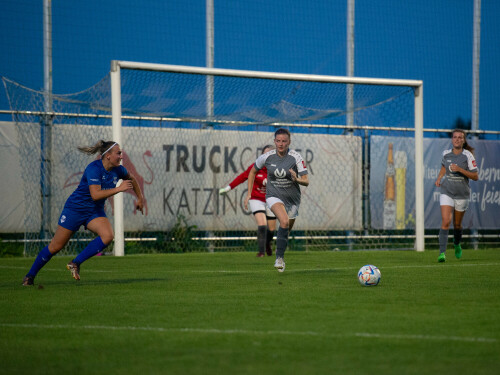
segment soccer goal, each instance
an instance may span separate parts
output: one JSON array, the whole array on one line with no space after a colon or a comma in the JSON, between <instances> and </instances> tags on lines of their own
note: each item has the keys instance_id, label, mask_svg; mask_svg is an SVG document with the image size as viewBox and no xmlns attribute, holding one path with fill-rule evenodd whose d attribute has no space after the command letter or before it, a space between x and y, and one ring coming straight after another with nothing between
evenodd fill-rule
<instances>
[{"instance_id":1,"label":"soccer goal","mask_svg":"<svg viewBox=\"0 0 500 375\"><path fill-rule=\"evenodd\" d=\"M413 240L413 249L424 251L423 150L423 81L378 79L247 71L113 61L111 72L113 115L113 139L123 145L125 150L136 150L146 146L144 151L162 155L157 169L160 189L145 192L150 206L153 198L159 214L150 213L159 221L150 224L157 230L169 227L177 216L186 215L197 228L205 231L205 241L228 240L228 233L251 231L255 225L241 206L246 190L245 184L227 196L217 197L217 188L225 185L254 161L265 144L272 144L272 132L279 127L288 127L293 133L291 147L301 151L310 167L311 186L305 189L300 218L294 229L298 234L292 238L306 243L311 248L366 248L366 242L392 243L396 246L408 246L408 241L397 242L396 238ZM115 198L115 254L123 254L123 205L123 196ZM399 142L398 132L412 137L414 149L407 149L408 142ZM379 168L370 167L370 159L373 164L383 162L384 172L381 187ZM406 170L413 171L413 176L406 176ZM144 125L146 117L152 121ZM383 194L379 197L371 189ZM413 186L406 183L413 180Z\"/></svg>"},{"instance_id":2,"label":"soccer goal","mask_svg":"<svg viewBox=\"0 0 500 375\"><path fill-rule=\"evenodd\" d=\"M265 145L273 145L273 131L282 126L292 132L291 147L300 151L308 167L310 184L303 192L299 216L290 237L290 250L424 249L423 140L423 81L293 74L112 61L110 74L91 88L76 94L50 96L51 110L47 111L47 96L4 79L21 144L20 154L25 210L24 228L27 254L36 254L41 242L47 242L57 225L57 218L66 199L76 186L85 166L93 159L77 152L76 146L94 144L98 139L114 140L122 146L124 153L123 165L137 178L146 199L144 215L134 211L134 195L126 193L117 194L106 206L106 211L115 228L114 254L122 255L140 247L143 252L207 250L212 251L255 250L256 226L251 214L242 207L247 185L241 185L222 197L217 192L254 162ZM72 253L79 251L91 237L84 231L79 231L65 252Z\"/></svg>"}]
</instances>

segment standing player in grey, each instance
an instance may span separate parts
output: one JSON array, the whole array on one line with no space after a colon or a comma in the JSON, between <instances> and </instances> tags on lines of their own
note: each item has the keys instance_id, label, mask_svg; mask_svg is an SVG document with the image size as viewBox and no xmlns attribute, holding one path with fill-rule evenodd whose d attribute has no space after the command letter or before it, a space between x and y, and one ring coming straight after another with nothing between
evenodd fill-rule
<instances>
[{"instance_id":1,"label":"standing player in grey","mask_svg":"<svg viewBox=\"0 0 500 375\"><path fill-rule=\"evenodd\" d=\"M274 141L276 148L260 156L256 161L248 176L248 193L244 203L246 209L248 209L248 202L251 197L250 193L253 187L255 176L260 168L267 167L268 179L266 193L266 204L276 216L280 223L276 239L276 261L274 266L279 272L283 272L285 268L284 255L288 242L288 237L299 212L301 197L300 185L305 186L309 186L308 172L304 161L300 154L294 150L290 150L289 146L291 142L291 133L286 129L280 128L275 133Z\"/></svg>"},{"instance_id":2,"label":"standing player in grey","mask_svg":"<svg viewBox=\"0 0 500 375\"><path fill-rule=\"evenodd\" d=\"M460 243L462 236L462 222L465 212L469 206L470 194L469 179L476 181L478 180L478 172L476 162L473 154L474 148L468 145L464 131L459 129L455 129L452 134L452 149L443 150L442 166L435 184L437 187L441 187L440 203L442 220L441 228L439 234L439 243L440 253L438 258L438 262L445 262L446 258L445 255L448 239L448 231L453 216L454 232L454 245L456 258L460 259L462 255L462 249Z\"/></svg>"}]
</instances>

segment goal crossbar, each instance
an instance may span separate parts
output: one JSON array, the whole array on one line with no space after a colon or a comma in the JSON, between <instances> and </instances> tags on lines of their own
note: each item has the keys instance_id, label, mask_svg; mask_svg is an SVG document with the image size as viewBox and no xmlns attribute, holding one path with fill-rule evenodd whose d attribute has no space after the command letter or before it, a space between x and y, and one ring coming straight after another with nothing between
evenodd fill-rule
<instances>
[{"instance_id":1,"label":"goal crossbar","mask_svg":"<svg viewBox=\"0 0 500 375\"><path fill-rule=\"evenodd\" d=\"M418 88L423 85L423 81L419 80L395 79L370 78L337 76L285 73L258 71L198 67L163 64L132 62L112 60L111 70L114 71L118 68L122 68L134 70L162 71L166 72L192 74L249 78L263 79L286 80L332 83L359 84L372 85L407 86Z\"/></svg>"}]
</instances>

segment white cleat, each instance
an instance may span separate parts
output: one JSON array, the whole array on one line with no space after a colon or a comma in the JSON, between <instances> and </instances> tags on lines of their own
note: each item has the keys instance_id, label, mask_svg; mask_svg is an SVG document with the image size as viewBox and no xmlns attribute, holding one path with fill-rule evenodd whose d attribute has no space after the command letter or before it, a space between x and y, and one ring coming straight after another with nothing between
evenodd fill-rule
<instances>
[{"instance_id":1,"label":"white cleat","mask_svg":"<svg viewBox=\"0 0 500 375\"><path fill-rule=\"evenodd\" d=\"M274 266L278 271L279 272L284 272L285 268L285 263L283 258L281 257L278 258L277 257Z\"/></svg>"}]
</instances>

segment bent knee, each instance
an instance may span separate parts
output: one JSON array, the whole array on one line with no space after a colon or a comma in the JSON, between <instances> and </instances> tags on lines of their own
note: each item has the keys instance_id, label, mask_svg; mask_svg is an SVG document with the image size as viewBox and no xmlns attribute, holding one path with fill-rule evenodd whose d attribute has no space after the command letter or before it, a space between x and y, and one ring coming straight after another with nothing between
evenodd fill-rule
<instances>
[{"instance_id":1,"label":"bent knee","mask_svg":"<svg viewBox=\"0 0 500 375\"><path fill-rule=\"evenodd\" d=\"M280 221L280 227L287 228L289 228L290 224L290 222L288 218L285 219L287 220L284 220Z\"/></svg>"},{"instance_id":2,"label":"bent knee","mask_svg":"<svg viewBox=\"0 0 500 375\"><path fill-rule=\"evenodd\" d=\"M109 233L101 234L101 239L104 244L108 245L113 241L114 237L114 233L112 232Z\"/></svg>"}]
</instances>

